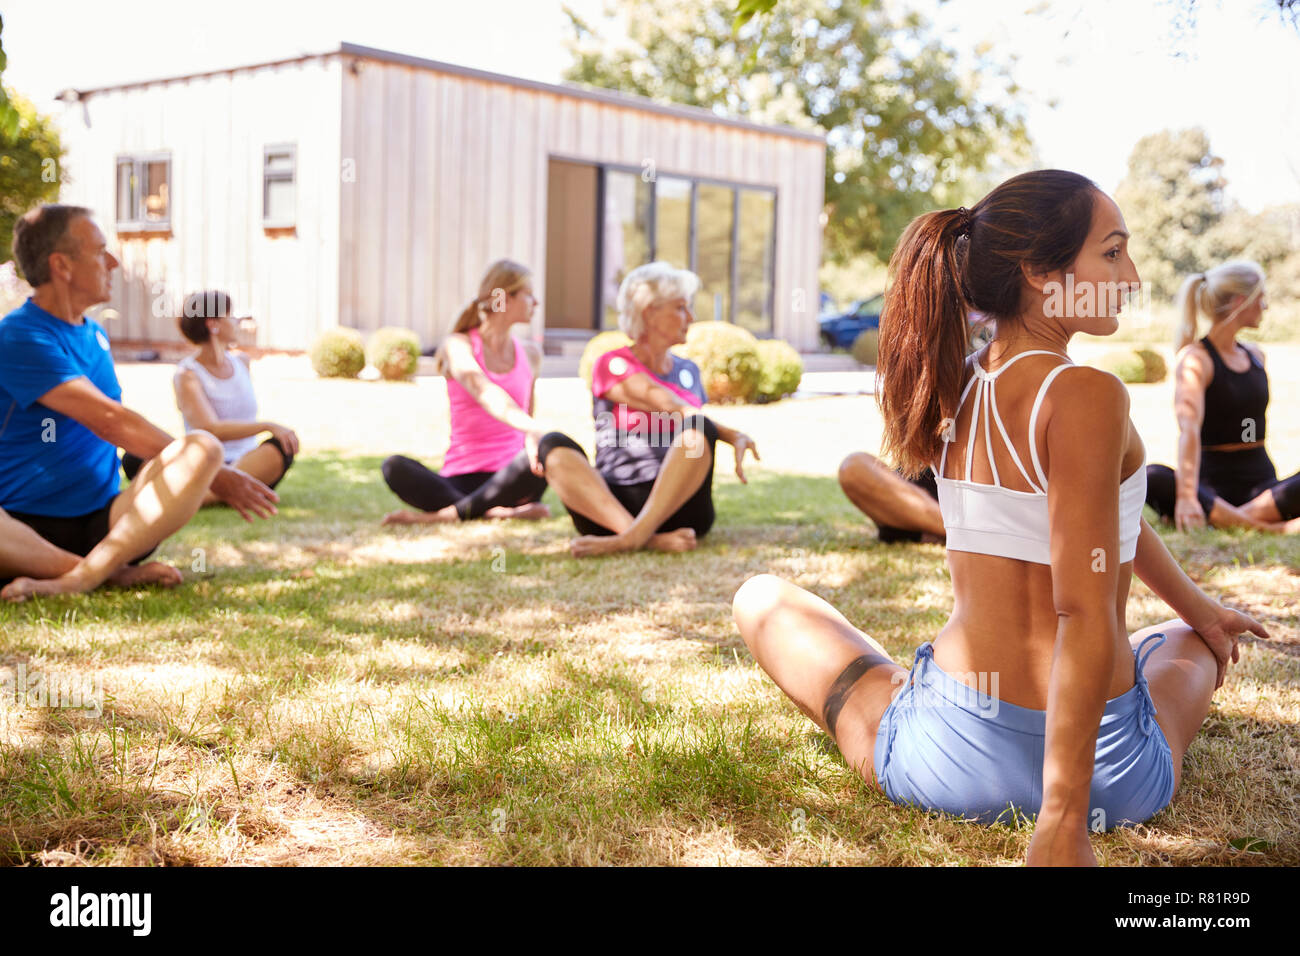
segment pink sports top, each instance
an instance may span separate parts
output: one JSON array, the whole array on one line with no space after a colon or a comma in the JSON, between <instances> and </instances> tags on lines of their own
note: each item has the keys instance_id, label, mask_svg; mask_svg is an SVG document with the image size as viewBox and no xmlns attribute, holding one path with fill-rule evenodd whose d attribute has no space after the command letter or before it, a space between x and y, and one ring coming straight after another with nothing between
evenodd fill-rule
<instances>
[{"instance_id":1,"label":"pink sports top","mask_svg":"<svg viewBox=\"0 0 1300 956\"><path fill-rule=\"evenodd\" d=\"M947 549L1006 557L1039 564L1050 564L1050 528L1047 497L1047 479L1041 467L1035 439L1037 418L1047 389L1060 373L1074 365L1068 361L1050 370L1037 393L1029 420L1029 447L1037 481L1030 477L1011 441L997 408L995 386L997 378L1023 356L1058 354L1034 349L1018 354L995 372L986 372L976 360L973 375L963 391L955 417L959 416L969 394L975 389L968 443L976 442L983 409L983 437L994 484L985 484L972 481L973 455L968 447L964 480L943 477L949 443L945 444L936 476L939 505L947 533ZM1141 528L1141 516L1146 494L1145 462L1119 486L1119 547L1121 563L1133 561ZM991 422L997 426L1003 444L1032 491L1026 492L1005 488L1000 482L993 451Z\"/></svg>"},{"instance_id":2,"label":"pink sports top","mask_svg":"<svg viewBox=\"0 0 1300 956\"><path fill-rule=\"evenodd\" d=\"M521 432L501 422L488 413L463 386L448 375L446 383L450 407L451 432L450 443L440 473L448 476L479 472L494 472L502 468L524 448L524 438ZM489 380L504 389L523 410L528 411L534 377L526 351L518 340L514 339L515 359L512 369L505 373L492 373L484 364L482 338L478 328L472 328L468 334L476 361Z\"/></svg>"}]
</instances>

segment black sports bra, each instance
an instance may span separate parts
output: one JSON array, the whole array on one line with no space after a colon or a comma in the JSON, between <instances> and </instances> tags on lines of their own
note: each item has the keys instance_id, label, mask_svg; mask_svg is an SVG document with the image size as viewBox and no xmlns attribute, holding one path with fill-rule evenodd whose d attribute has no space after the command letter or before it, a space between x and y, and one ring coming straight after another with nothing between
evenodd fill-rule
<instances>
[{"instance_id":1,"label":"black sports bra","mask_svg":"<svg viewBox=\"0 0 1300 956\"><path fill-rule=\"evenodd\" d=\"M1214 371L1213 378L1206 390L1204 398L1204 414L1200 435L1202 447L1265 440L1265 416L1269 398L1267 374L1255 355L1247 348L1250 366L1245 372L1235 372L1228 367L1212 343L1205 337L1200 340L1212 360Z\"/></svg>"}]
</instances>

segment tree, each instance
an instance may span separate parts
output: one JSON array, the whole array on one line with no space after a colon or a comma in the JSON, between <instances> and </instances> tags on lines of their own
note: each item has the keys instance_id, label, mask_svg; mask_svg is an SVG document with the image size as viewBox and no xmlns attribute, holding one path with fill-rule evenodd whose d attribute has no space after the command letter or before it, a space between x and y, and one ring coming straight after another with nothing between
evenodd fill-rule
<instances>
[{"instance_id":1,"label":"tree","mask_svg":"<svg viewBox=\"0 0 1300 956\"><path fill-rule=\"evenodd\" d=\"M60 172L64 153L57 129L51 119L40 114L31 102L11 91L5 91L6 107L13 110L16 117L11 129L0 130L0 263L13 257L11 246L14 226L18 217L40 203L57 201L60 187Z\"/></svg>"},{"instance_id":2,"label":"tree","mask_svg":"<svg viewBox=\"0 0 1300 956\"><path fill-rule=\"evenodd\" d=\"M1178 131L1163 131L1141 138L1130 155L1127 175L1116 190L1115 199L1123 212L1133 239L1131 243L1135 263L1145 285L1155 296L1173 296L1183 276L1202 270L1206 264L1206 236L1220 220L1224 211L1222 160L1212 154L1205 132L1198 128Z\"/></svg>"},{"instance_id":3,"label":"tree","mask_svg":"<svg viewBox=\"0 0 1300 956\"><path fill-rule=\"evenodd\" d=\"M908 221L958 192L964 178L982 170L1005 143L1027 144L1022 115L1013 104L1016 88L987 50L979 51L979 69L960 75L954 52L931 36L925 19L914 13L895 18L874 0L782 0L757 23L737 25L735 0L705 0L700 9L672 0L618 0L606 11L620 16L628 42L611 42L566 7L575 34L569 45L575 61L565 74L569 80L713 110L721 115L822 130L828 139L824 190L829 213L825 245L829 258L841 262L865 251L885 259ZM1003 86L989 98L984 96L988 84Z\"/></svg>"},{"instance_id":4,"label":"tree","mask_svg":"<svg viewBox=\"0 0 1300 956\"><path fill-rule=\"evenodd\" d=\"M1162 131L1142 138L1131 152L1127 175L1114 194L1133 236L1130 247L1143 282L1154 296L1172 297L1185 277L1236 257L1257 261L1270 276L1270 288L1288 291L1293 287L1292 273L1297 267L1293 238L1300 233L1300 214L1295 207L1280 207L1251 215L1227 196L1225 179L1221 176L1222 160L1214 156L1204 130ZM1280 281L1273 282L1272 270L1276 268Z\"/></svg>"}]
</instances>

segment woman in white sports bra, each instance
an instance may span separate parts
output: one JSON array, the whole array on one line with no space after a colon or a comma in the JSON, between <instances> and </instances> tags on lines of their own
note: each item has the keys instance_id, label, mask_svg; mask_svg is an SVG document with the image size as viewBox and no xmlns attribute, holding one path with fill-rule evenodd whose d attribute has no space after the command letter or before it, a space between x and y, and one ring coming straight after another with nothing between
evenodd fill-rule
<instances>
[{"instance_id":1,"label":"woman in white sports bra","mask_svg":"<svg viewBox=\"0 0 1300 956\"><path fill-rule=\"evenodd\" d=\"M936 637L918 648L910 673L822 599L769 574L747 580L733 602L739 630L759 664L812 720L833 736L848 762L892 800L990 823L1014 811L1038 817L1027 860L1032 864L1094 864L1088 832L1147 820L1173 798L1181 762L1244 631L1268 637L1260 623L1205 596L1179 568L1141 514L1145 491L1144 448L1128 416L1128 393L1117 377L1069 362L1065 349L1074 333L1112 334L1124 292L1138 288L1123 217L1112 200L1078 174L1046 169L1007 180L972 208L923 214L909 226L894 253L881 333L879 375L886 448L907 474L935 470L954 594L954 612ZM1135 572L1179 617L1128 635L1125 607ZM997 338L967 360L965 316L970 307L997 317Z\"/></svg>"},{"instance_id":2,"label":"woman in white sports bra","mask_svg":"<svg viewBox=\"0 0 1300 956\"><path fill-rule=\"evenodd\" d=\"M238 331L230 297L225 292L209 291L187 295L178 324L183 335L200 349L179 362L172 383L187 432L202 429L214 435L223 445L225 463L275 488L290 467L299 448L298 436L290 429L277 423L257 420L257 408L246 355L227 351L237 343ZM140 467L139 460L125 455L122 467L131 480ZM208 495L203 505L216 504L216 496ZM268 433L269 437L259 442L259 436Z\"/></svg>"}]
</instances>

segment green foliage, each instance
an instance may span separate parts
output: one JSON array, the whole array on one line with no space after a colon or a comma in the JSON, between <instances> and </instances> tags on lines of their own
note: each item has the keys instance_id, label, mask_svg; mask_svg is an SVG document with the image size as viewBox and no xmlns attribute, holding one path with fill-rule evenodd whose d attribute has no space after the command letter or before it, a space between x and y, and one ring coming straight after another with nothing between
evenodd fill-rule
<instances>
[{"instance_id":1,"label":"green foliage","mask_svg":"<svg viewBox=\"0 0 1300 956\"><path fill-rule=\"evenodd\" d=\"M409 329L393 327L384 327L371 334L365 357L369 364L378 370L384 380L405 380L411 378L416 370L420 353L420 343L417 335Z\"/></svg>"},{"instance_id":2,"label":"green foliage","mask_svg":"<svg viewBox=\"0 0 1300 956\"><path fill-rule=\"evenodd\" d=\"M867 329L859 334L852 347L851 352L854 359L863 365L874 366L878 363L879 329Z\"/></svg>"},{"instance_id":3,"label":"green foliage","mask_svg":"<svg viewBox=\"0 0 1300 956\"><path fill-rule=\"evenodd\" d=\"M1105 353L1095 363L1096 367L1113 374L1127 384L1148 384L1163 381L1167 374L1167 366L1163 357L1158 353L1150 349L1120 349Z\"/></svg>"},{"instance_id":4,"label":"green foliage","mask_svg":"<svg viewBox=\"0 0 1300 956\"><path fill-rule=\"evenodd\" d=\"M795 392L798 388L802 377L803 363L799 353L785 341L777 339L759 340L757 347L760 363L760 377L756 398L761 403L776 401Z\"/></svg>"},{"instance_id":5,"label":"green foliage","mask_svg":"<svg viewBox=\"0 0 1300 956\"><path fill-rule=\"evenodd\" d=\"M1220 174L1223 161L1214 155L1203 129L1158 132L1140 140L1130 156L1127 175L1114 194L1134 238L1129 245L1144 286L1157 298L1172 299L1184 278L1232 259L1245 258L1259 263L1269 277L1270 293L1293 299L1300 294L1300 256L1292 237L1300 233L1300 208L1280 206L1257 215L1235 206L1225 193L1226 181Z\"/></svg>"},{"instance_id":6,"label":"green foliage","mask_svg":"<svg viewBox=\"0 0 1300 956\"><path fill-rule=\"evenodd\" d=\"M599 333L589 340L581 356L579 364L579 374L590 390L595 365L601 356L607 353L632 344L632 340L622 332L617 330L612 330Z\"/></svg>"},{"instance_id":7,"label":"green foliage","mask_svg":"<svg viewBox=\"0 0 1300 956\"><path fill-rule=\"evenodd\" d=\"M53 120L40 114L31 102L11 91L7 91L0 106L0 170L0 262L12 258L11 246L14 226L19 217L39 204L58 201L64 148Z\"/></svg>"},{"instance_id":8,"label":"green foliage","mask_svg":"<svg viewBox=\"0 0 1300 956\"><path fill-rule=\"evenodd\" d=\"M702 107L727 116L824 132L828 139L824 191L829 215L824 244L829 258L840 261L865 252L885 260L905 225L918 214L955 199L971 176L984 169L1003 146L1027 143L1023 120L1016 108L994 104L1015 101L1016 88L1000 65L983 52L971 77L959 74L954 52L935 38L925 18L866 0L741 0L708 0L700 4L682 4L676 0L617 0L613 7L621 16L629 42L621 45L604 39L570 10L572 62L565 79L666 101ZM986 86L998 86L1005 95L987 95Z\"/></svg>"},{"instance_id":9,"label":"green foliage","mask_svg":"<svg viewBox=\"0 0 1300 956\"><path fill-rule=\"evenodd\" d=\"M322 334L313 345L311 351L312 367L321 378L355 378L365 366L366 356L361 334L353 329L337 327Z\"/></svg>"},{"instance_id":10,"label":"green foliage","mask_svg":"<svg viewBox=\"0 0 1300 956\"><path fill-rule=\"evenodd\" d=\"M695 323L690 326L685 345L677 347L673 350L690 359L700 368L701 378L708 400L715 403L743 403L753 401L757 394L761 375L761 363L755 337L745 329L725 322L709 321Z\"/></svg>"}]
</instances>

